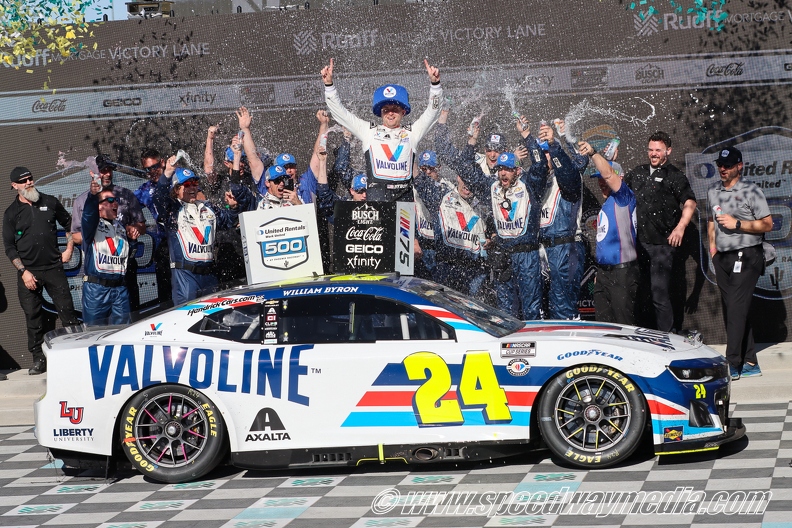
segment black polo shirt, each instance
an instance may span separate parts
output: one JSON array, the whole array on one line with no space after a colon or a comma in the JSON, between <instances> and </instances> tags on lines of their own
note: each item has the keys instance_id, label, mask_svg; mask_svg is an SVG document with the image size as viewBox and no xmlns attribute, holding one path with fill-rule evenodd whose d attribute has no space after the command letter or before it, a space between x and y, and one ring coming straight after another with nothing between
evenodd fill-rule
<instances>
[{"instance_id":1,"label":"black polo shirt","mask_svg":"<svg viewBox=\"0 0 792 528\"><path fill-rule=\"evenodd\" d=\"M71 221L71 216L58 199L52 196L41 193L38 201L32 205L21 202L18 195L5 212L3 223L3 241L6 254L11 261L19 257L24 266L32 270L46 270L62 265L61 254L57 239L57 221L66 231L70 231Z\"/></svg>"},{"instance_id":2,"label":"black polo shirt","mask_svg":"<svg viewBox=\"0 0 792 528\"><path fill-rule=\"evenodd\" d=\"M681 171L668 162L650 175L650 165L646 164L636 167L625 175L624 181L633 191L636 197L637 207L637 235L640 242L655 244L667 244L668 237L681 219L681 206L689 199L695 200L695 195L690 186L688 179Z\"/></svg>"}]
</instances>

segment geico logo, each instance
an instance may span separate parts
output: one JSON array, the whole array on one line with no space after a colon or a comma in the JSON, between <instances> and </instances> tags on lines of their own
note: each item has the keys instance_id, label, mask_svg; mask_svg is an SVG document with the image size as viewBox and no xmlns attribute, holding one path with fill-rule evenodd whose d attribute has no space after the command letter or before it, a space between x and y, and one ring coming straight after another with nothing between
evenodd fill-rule
<instances>
[{"instance_id":1,"label":"geico logo","mask_svg":"<svg viewBox=\"0 0 792 528\"><path fill-rule=\"evenodd\" d=\"M103 100L103 106L106 107L134 106L140 106L142 103L141 98L134 98L112 99Z\"/></svg>"},{"instance_id":2,"label":"geico logo","mask_svg":"<svg viewBox=\"0 0 792 528\"><path fill-rule=\"evenodd\" d=\"M346 252L349 253L377 254L382 254L384 250L382 245L375 245L353 244L346 244Z\"/></svg>"}]
</instances>

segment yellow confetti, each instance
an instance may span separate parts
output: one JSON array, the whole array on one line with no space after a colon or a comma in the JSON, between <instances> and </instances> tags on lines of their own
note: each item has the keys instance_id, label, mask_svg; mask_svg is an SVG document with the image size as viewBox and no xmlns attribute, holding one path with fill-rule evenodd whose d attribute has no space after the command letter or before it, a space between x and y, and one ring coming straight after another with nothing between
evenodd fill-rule
<instances>
[{"instance_id":1,"label":"yellow confetti","mask_svg":"<svg viewBox=\"0 0 792 528\"><path fill-rule=\"evenodd\" d=\"M29 69L25 71L27 72L26 73L30 74L34 73L34 71L30 69Z\"/></svg>"}]
</instances>

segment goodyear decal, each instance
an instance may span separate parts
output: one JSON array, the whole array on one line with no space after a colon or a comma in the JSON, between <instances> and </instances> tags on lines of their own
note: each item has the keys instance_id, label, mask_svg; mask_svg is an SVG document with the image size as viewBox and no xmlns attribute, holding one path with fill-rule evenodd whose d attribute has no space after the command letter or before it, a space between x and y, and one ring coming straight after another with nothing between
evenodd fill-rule
<instances>
[{"instance_id":1,"label":"goodyear decal","mask_svg":"<svg viewBox=\"0 0 792 528\"><path fill-rule=\"evenodd\" d=\"M253 349L233 354L228 350L147 345L143 347L130 345L94 346L88 348L88 356L93 393L96 400L123 392L137 391L148 386L163 383L181 383L200 390L210 387L220 392L254 394L279 399L285 397L288 401L302 405L309 406L309 397L300 392L300 381L308 372L308 367L300 362L300 355L304 351L313 349L313 345L300 345Z\"/></svg>"},{"instance_id":2,"label":"goodyear decal","mask_svg":"<svg viewBox=\"0 0 792 528\"><path fill-rule=\"evenodd\" d=\"M530 376L512 376L505 366L494 366L489 353L470 351L465 355L461 364L448 364L439 355L429 352L419 352L409 355L400 363L387 364L373 384L372 390L366 392L341 427L372 427L465 426L494 424L524 426L529 425L530 411L539 388L530 385Z\"/></svg>"}]
</instances>

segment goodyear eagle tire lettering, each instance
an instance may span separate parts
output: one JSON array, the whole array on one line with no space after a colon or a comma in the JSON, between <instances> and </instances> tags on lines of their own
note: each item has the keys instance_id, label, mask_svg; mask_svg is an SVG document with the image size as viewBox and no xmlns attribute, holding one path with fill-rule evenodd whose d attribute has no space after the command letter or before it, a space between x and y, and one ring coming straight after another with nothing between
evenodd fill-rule
<instances>
[{"instance_id":1,"label":"goodyear eagle tire lettering","mask_svg":"<svg viewBox=\"0 0 792 528\"><path fill-rule=\"evenodd\" d=\"M585 468L611 466L631 455L640 442L647 415L645 400L641 391L627 376L609 367L595 364L585 364L572 367L556 376L548 385L539 405L539 427L544 440L555 456L574 466Z\"/></svg>"},{"instance_id":2,"label":"goodyear eagle tire lettering","mask_svg":"<svg viewBox=\"0 0 792 528\"><path fill-rule=\"evenodd\" d=\"M125 456L136 469L158 481L168 483L184 482L201 477L216 467L225 454L226 434L225 425L215 405L202 392L178 385L165 384L150 387L137 393L126 405L121 413L120 439Z\"/></svg>"}]
</instances>

